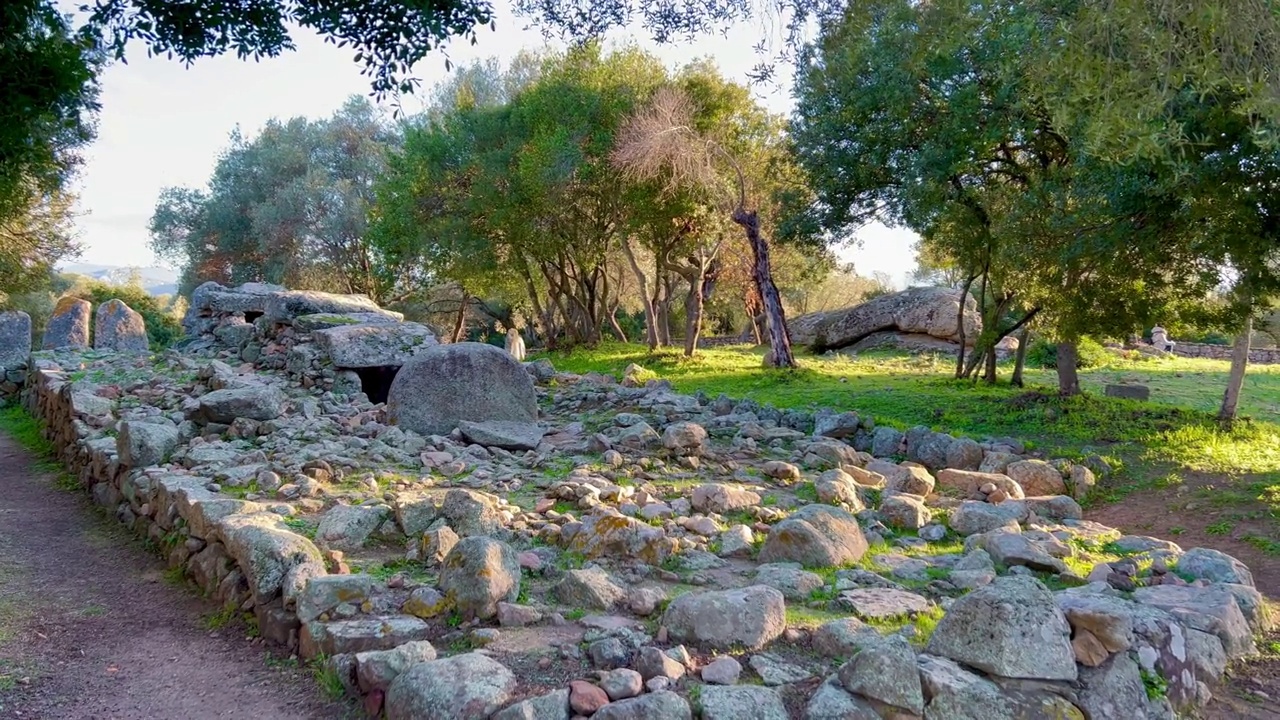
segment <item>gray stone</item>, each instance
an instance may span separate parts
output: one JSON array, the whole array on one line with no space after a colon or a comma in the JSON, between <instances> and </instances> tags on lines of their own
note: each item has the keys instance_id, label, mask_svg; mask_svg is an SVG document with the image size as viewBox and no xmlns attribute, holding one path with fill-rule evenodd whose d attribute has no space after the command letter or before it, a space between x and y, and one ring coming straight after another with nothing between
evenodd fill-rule
<instances>
[{"instance_id":1,"label":"gray stone","mask_svg":"<svg viewBox=\"0 0 1280 720\"><path fill-rule=\"evenodd\" d=\"M250 386L216 390L199 397L198 409L191 418L200 422L229 424L240 418L262 421L273 420L279 417L283 410L284 396L277 388L265 386Z\"/></svg>"},{"instance_id":2,"label":"gray stone","mask_svg":"<svg viewBox=\"0 0 1280 720\"><path fill-rule=\"evenodd\" d=\"M1036 496L1028 497L1022 501L1030 513L1034 513L1042 518L1052 520L1079 520L1083 518L1083 510L1079 504L1074 498L1064 495L1055 495L1051 496Z\"/></svg>"},{"instance_id":3,"label":"gray stone","mask_svg":"<svg viewBox=\"0 0 1280 720\"><path fill-rule=\"evenodd\" d=\"M310 578L297 598L297 615L300 622L308 623L331 611L340 604L347 603L358 606L370 597L373 583L372 578L364 573L351 575L326 575Z\"/></svg>"},{"instance_id":4,"label":"gray stone","mask_svg":"<svg viewBox=\"0 0 1280 720\"><path fill-rule=\"evenodd\" d=\"M1006 567L1024 566L1037 571L1059 573L1067 572L1068 569L1064 562L1050 555L1042 548L1023 534L1000 531L994 531L984 535L982 545L993 561Z\"/></svg>"},{"instance_id":5,"label":"gray stone","mask_svg":"<svg viewBox=\"0 0 1280 720\"><path fill-rule=\"evenodd\" d=\"M804 720L881 720L881 715L866 701L851 695L842 688L837 677L833 675L823 682L809 700L803 715ZM937 720L944 720L941 716Z\"/></svg>"},{"instance_id":6,"label":"gray stone","mask_svg":"<svg viewBox=\"0 0 1280 720\"><path fill-rule=\"evenodd\" d=\"M379 312L322 313L298 316L293 319L292 325L298 332L309 333L328 328L372 324L393 324L402 323L410 326L414 323L403 323L403 316L399 313L381 311ZM359 367L347 365L343 367Z\"/></svg>"},{"instance_id":7,"label":"gray stone","mask_svg":"<svg viewBox=\"0 0 1280 720\"><path fill-rule=\"evenodd\" d=\"M1067 620L1057 605L1053 595L1039 582L1031 578L1011 576L1001 578L955 601L939 623L928 643L927 652L949 658L994 675L1009 678L1052 680L1076 680L1077 673Z\"/></svg>"},{"instance_id":8,"label":"gray stone","mask_svg":"<svg viewBox=\"0 0 1280 720\"><path fill-rule=\"evenodd\" d=\"M704 446L708 437L707 431L701 425L691 422L678 422L667 426L664 430L662 436L662 442L664 447L670 450L692 454L697 454Z\"/></svg>"},{"instance_id":9,"label":"gray stone","mask_svg":"<svg viewBox=\"0 0 1280 720\"><path fill-rule=\"evenodd\" d=\"M855 563L865 554L868 544L856 519L844 509L823 505L807 505L772 528L759 555L761 563L797 561L806 567L821 567L840 566Z\"/></svg>"},{"instance_id":10,"label":"gray stone","mask_svg":"<svg viewBox=\"0 0 1280 720\"><path fill-rule=\"evenodd\" d=\"M700 673L701 679L706 683L714 685L733 685L738 682L742 669L741 664L731 656L723 656L714 660L703 667Z\"/></svg>"},{"instance_id":11,"label":"gray stone","mask_svg":"<svg viewBox=\"0 0 1280 720\"><path fill-rule=\"evenodd\" d=\"M812 674L806 669L797 665L787 662L778 656L766 653L761 653L750 656L748 662L751 668L761 679L766 686L774 687L803 682L811 678Z\"/></svg>"},{"instance_id":12,"label":"gray stone","mask_svg":"<svg viewBox=\"0 0 1280 720\"><path fill-rule=\"evenodd\" d=\"M668 691L659 691L637 697L608 704L591 716L596 720L692 720L692 711L687 701L675 693Z\"/></svg>"},{"instance_id":13,"label":"gray stone","mask_svg":"<svg viewBox=\"0 0 1280 720\"><path fill-rule=\"evenodd\" d=\"M824 437L839 439L851 438L858 430L860 425L860 418L855 412L836 413L829 410L820 410L814 414L814 435Z\"/></svg>"},{"instance_id":14,"label":"gray stone","mask_svg":"<svg viewBox=\"0 0 1280 720\"><path fill-rule=\"evenodd\" d=\"M923 501L914 496L908 495L893 495L884 498L878 510L886 525L893 528L912 530L916 530L928 524L932 518L932 513L925 505Z\"/></svg>"},{"instance_id":15,"label":"gray stone","mask_svg":"<svg viewBox=\"0 0 1280 720\"><path fill-rule=\"evenodd\" d=\"M838 468L824 471L814 483L819 502L830 505L844 505L851 508L853 512L860 512L865 508L858 490L859 485L854 477L850 473Z\"/></svg>"},{"instance_id":16,"label":"gray stone","mask_svg":"<svg viewBox=\"0 0 1280 720\"><path fill-rule=\"evenodd\" d=\"M891 635L879 642L864 648L840 668L838 675L843 686L848 692L866 697L919 715L923 713L924 699L915 653L905 638L899 635Z\"/></svg>"},{"instance_id":17,"label":"gray stone","mask_svg":"<svg viewBox=\"0 0 1280 720\"><path fill-rule=\"evenodd\" d=\"M992 504L979 501L965 501L952 511L948 519L949 526L957 533L964 536L988 532L1017 523L1025 522L1028 517L1028 508L1022 501L1011 500L998 504Z\"/></svg>"},{"instance_id":18,"label":"gray stone","mask_svg":"<svg viewBox=\"0 0 1280 720\"><path fill-rule=\"evenodd\" d=\"M720 549L716 552L721 558L750 558L754 553L755 534L751 528L742 524L735 524L719 535Z\"/></svg>"},{"instance_id":19,"label":"gray stone","mask_svg":"<svg viewBox=\"0 0 1280 720\"><path fill-rule=\"evenodd\" d=\"M837 597L837 604L848 609L861 619L871 621L887 620L909 616L928 611L933 605L927 598L907 591L894 588L871 587L873 588L859 588L842 591Z\"/></svg>"},{"instance_id":20,"label":"gray stone","mask_svg":"<svg viewBox=\"0 0 1280 720\"><path fill-rule=\"evenodd\" d=\"M1123 718L1127 720L1173 720L1174 714L1166 699L1154 700L1148 696L1138 664L1124 654L1116 654L1098 667L1081 667L1079 679L1082 688L1079 694L1079 706L1089 718Z\"/></svg>"},{"instance_id":21,"label":"gray stone","mask_svg":"<svg viewBox=\"0 0 1280 720\"><path fill-rule=\"evenodd\" d=\"M317 544L322 548L344 550L356 550L362 548L370 536L377 532L390 516L390 509L384 506L350 505L335 505L323 514L315 538Z\"/></svg>"},{"instance_id":22,"label":"gray stone","mask_svg":"<svg viewBox=\"0 0 1280 720\"><path fill-rule=\"evenodd\" d=\"M27 365L32 348L32 326L30 317L27 313L20 311L0 312L0 368L6 368L11 369ZM0 382L5 378L0 377Z\"/></svg>"},{"instance_id":23,"label":"gray stone","mask_svg":"<svg viewBox=\"0 0 1280 720\"><path fill-rule=\"evenodd\" d=\"M1136 602L1163 610L1177 618L1189 628L1218 636L1230 659L1235 659L1256 653L1251 629L1231 591L1222 586L1203 587L1171 585L1158 585L1137 588L1132 595Z\"/></svg>"},{"instance_id":24,"label":"gray stone","mask_svg":"<svg viewBox=\"0 0 1280 720\"><path fill-rule=\"evenodd\" d=\"M119 423L116 441L117 452L121 465L132 468L143 468L156 465L166 461L176 448L179 442L179 432L177 428L168 424L133 421L129 420Z\"/></svg>"},{"instance_id":25,"label":"gray stone","mask_svg":"<svg viewBox=\"0 0 1280 720\"><path fill-rule=\"evenodd\" d=\"M1020 499L1025 496L1022 487L1006 475L999 473L976 472L952 469L947 469L939 472L936 479L938 487L944 490L951 490L966 498L978 493L983 486L991 484L1011 498Z\"/></svg>"},{"instance_id":26,"label":"gray stone","mask_svg":"<svg viewBox=\"0 0 1280 720\"><path fill-rule=\"evenodd\" d=\"M946 467L962 470L977 470L981 464L984 454L982 447L974 440L970 438L957 438L948 445L946 456Z\"/></svg>"},{"instance_id":27,"label":"gray stone","mask_svg":"<svg viewBox=\"0 0 1280 720\"><path fill-rule=\"evenodd\" d=\"M636 669L646 681L656 677L664 677L673 680L677 680L685 675L686 669L685 665L666 654L659 648L648 646L641 649L636 662Z\"/></svg>"},{"instance_id":28,"label":"gray stone","mask_svg":"<svg viewBox=\"0 0 1280 720\"><path fill-rule=\"evenodd\" d=\"M46 350L64 348L82 349L89 347L90 331L90 319L92 306L88 301L71 297L62 297L57 303L46 325L41 347Z\"/></svg>"},{"instance_id":29,"label":"gray stone","mask_svg":"<svg viewBox=\"0 0 1280 720\"><path fill-rule=\"evenodd\" d=\"M781 592L785 599L795 601L807 601L814 590L822 588L824 584L823 578L817 574L803 570L798 563L767 563L758 566L755 576L755 583L775 588Z\"/></svg>"},{"instance_id":30,"label":"gray stone","mask_svg":"<svg viewBox=\"0 0 1280 720\"><path fill-rule=\"evenodd\" d=\"M827 622L814 630L812 637L813 648L824 657L835 659L848 659L863 648L880 641L881 636L875 628L865 624L856 618L850 617Z\"/></svg>"},{"instance_id":31,"label":"gray stone","mask_svg":"<svg viewBox=\"0 0 1280 720\"><path fill-rule=\"evenodd\" d=\"M438 513L456 533L463 537L495 534L502 528L502 520L498 511L496 498L480 492L458 488L448 490Z\"/></svg>"},{"instance_id":32,"label":"gray stone","mask_svg":"<svg viewBox=\"0 0 1280 720\"><path fill-rule=\"evenodd\" d=\"M340 654L392 649L412 641L425 640L431 628L419 618L400 616L365 616L357 619L326 622L317 621L303 624L300 636L300 654L303 659Z\"/></svg>"},{"instance_id":33,"label":"gray stone","mask_svg":"<svg viewBox=\"0 0 1280 720\"><path fill-rule=\"evenodd\" d=\"M497 420L534 424L537 419L537 405L533 382L521 364L500 348L482 343L459 343L433 347L406 362L391 385L387 402L388 422L423 435L445 435L455 429L461 421L485 422Z\"/></svg>"},{"instance_id":34,"label":"gray stone","mask_svg":"<svg viewBox=\"0 0 1280 720\"><path fill-rule=\"evenodd\" d=\"M444 560L440 577L440 588L461 613L483 619L494 617L497 613L497 602L515 602L520 591L521 571L516 552L506 543L484 536L465 537L457 543Z\"/></svg>"},{"instance_id":35,"label":"gray stone","mask_svg":"<svg viewBox=\"0 0 1280 720\"><path fill-rule=\"evenodd\" d=\"M314 331L312 336L317 346L328 355L333 367L344 368L400 367L411 358L439 344L433 332L427 326L410 322L391 323L377 322L376 323L346 324Z\"/></svg>"},{"instance_id":36,"label":"gray stone","mask_svg":"<svg viewBox=\"0 0 1280 720\"><path fill-rule=\"evenodd\" d=\"M643 679L640 673L626 668L620 668L604 674L599 685L606 693L611 701L622 700L638 696L643 692Z\"/></svg>"},{"instance_id":37,"label":"gray stone","mask_svg":"<svg viewBox=\"0 0 1280 720\"><path fill-rule=\"evenodd\" d=\"M902 432L894 428L886 426L877 426L872 434L871 454L877 457L890 457L899 454L901 444L905 436Z\"/></svg>"},{"instance_id":38,"label":"gray stone","mask_svg":"<svg viewBox=\"0 0 1280 720\"><path fill-rule=\"evenodd\" d=\"M585 569L568 571L554 588L554 594L560 602L573 608L607 610L626 599L627 591L612 580L607 572L601 568L595 566Z\"/></svg>"},{"instance_id":39,"label":"gray stone","mask_svg":"<svg viewBox=\"0 0 1280 720\"><path fill-rule=\"evenodd\" d=\"M722 483L712 483L698 486L694 491L691 502L693 509L701 512L724 513L757 506L761 503L761 498L757 493L735 486Z\"/></svg>"},{"instance_id":40,"label":"gray stone","mask_svg":"<svg viewBox=\"0 0 1280 720\"><path fill-rule=\"evenodd\" d=\"M458 422L458 428L462 433L464 438L470 442L486 447L495 447L512 451L532 450L537 448L545 432L542 428L535 424L510 421L495 421L475 422L464 420Z\"/></svg>"},{"instance_id":41,"label":"gray stone","mask_svg":"<svg viewBox=\"0 0 1280 720\"><path fill-rule=\"evenodd\" d=\"M343 295L311 291L277 291L266 295L265 301L254 301L260 304L267 320L276 323L291 323L293 319L303 315L361 313L386 313L365 295Z\"/></svg>"},{"instance_id":42,"label":"gray stone","mask_svg":"<svg viewBox=\"0 0 1280 720\"><path fill-rule=\"evenodd\" d=\"M630 652L617 637L607 637L590 643L587 649L594 667L604 670L610 670L624 667L630 663Z\"/></svg>"},{"instance_id":43,"label":"gray stone","mask_svg":"<svg viewBox=\"0 0 1280 720\"><path fill-rule=\"evenodd\" d=\"M761 584L739 589L686 594L672 601L663 616L662 623L667 629L670 637L678 641L692 643L708 649L723 650L741 648L749 650L759 649L781 635L786 626L784 598L778 590Z\"/></svg>"},{"instance_id":44,"label":"gray stone","mask_svg":"<svg viewBox=\"0 0 1280 720\"><path fill-rule=\"evenodd\" d=\"M888 330L895 330L900 333L918 333L937 338L956 341L960 334L961 296L958 290L949 288L919 287L878 297L854 307L805 315L793 319L788 324L793 344L809 346L817 352L851 345L873 333ZM965 299L963 318L966 337L976 337L981 331L981 319L971 299Z\"/></svg>"},{"instance_id":45,"label":"gray stone","mask_svg":"<svg viewBox=\"0 0 1280 720\"><path fill-rule=\"evenodd\" d=\"M317 569L317 574L325 574L323 557L319 549L308 539L291 531L282 521L281 516L268 512L229 515L218 521L217 526L229 555L236 560L258 604L265 604L287 589L297 591L303 588L286 588L286 577L299 566L309 566Z\"/></svg>"},{"instance_id":46,"label":"gray stone","mask_svg":"<svg viewBox=\"0 0 1280 720\"><path fill-rule=\"evenodd\" d=\"M570 720L569 693L568 688L560 688L550 693L525 700L500 711L493 716L491 720Z\"/></svg>"},{"instance_id":47,"label":"gray stone","mask_svg":"<svg viewBox=\"0 0 1280 720\"><path fill-rule=\"evenodd\" d=\"M438 656L433 646L427 641L411 641L390 650L368 651L355 654L358 684L364 693L387 689L397 677L414 664L435 660Z\"/></svg>"},{"instance_id":48,"label":"gray stone","mask_svg":"<svg viewBox=\"0 0 1280 720\"><path fill-rule=\"evenodd\" d=\"M700 701L703 720L788 720L789 716L779 692L770 688L749 685L739 686L728 686L708 685L701 690Z\"/></svg>"},{"instance_id":49,"label":"gray stone","mask_svg":"<svg viewBox=\"0 0 1280 720\"><path fill-rule=\"evenodd\" d=\"M150 349L143 317L119 299L112 299L100 305L96 311L94 339L94 349L134 352L145 352Z\"/></svg>"},{"instance_id":50,"label":"gray stone","mask_svg":"<svg viewBox=\"0 0 1280 720\"><path fill-rule=\"evenodd\" d=\"M925 720L1085 720L1085 716L1068 699L1050 692L1043 692L1010 690L1006 692L994 683L964 669L949 659L922 654L918 659L921 681L928 701L924 714Z\"/></svg>"},{"instance_id":51,"label":"gray stone","mask_svg":"<svg viewBox=\"0 0 1280 720\"><path fill-rule=\"evenodd\" d=\"M456 718L460 720L484 720L508 702L517 685L516 677L505 667L489 657L476 653L469 653L448 658L415 664L399 675L391 685L385 697L385 708L388 720L419 720L423 718Z\"/></svg>"},{"instance_id":52,"label":"gray stone","mask_svg":"<svg viewBox=\"0 0 1280 720\"><path fill-rule=\"evenodd\" d=\"M1178 559L1177 568L1179 573L1215 582L1240 584L1254 587L1254 582L1251 572L1243 563L1231 556L1214 549L1204 548L1191 548Z\"/></svg>"}]
</instances>

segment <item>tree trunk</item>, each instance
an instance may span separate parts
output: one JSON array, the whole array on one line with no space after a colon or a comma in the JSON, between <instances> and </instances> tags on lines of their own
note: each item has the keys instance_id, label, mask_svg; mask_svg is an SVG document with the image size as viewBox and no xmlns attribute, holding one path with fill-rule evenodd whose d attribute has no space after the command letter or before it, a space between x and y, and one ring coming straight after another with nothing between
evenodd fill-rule
<instances>
[{"instance_id":1,"label":"tree trunk","mask_svg":"<svg viewBox=\"0 0 1280 720\"><path fill-rule=\"evenodd\" d=\"M1024 387L1023 373L1029 337L1029 329L1024 326L1018 338L1019 344L1015 358L1015 365L1011 381L1011 385L1019 388Z\"/></svg>"},{"instance_id":2,"label":"tree trunk","mask_svg":"<svg viewBox=\"0 0 1280 720\"><path fill-rule=\"evenodd\" d=\"M984 382L990 385L994 385L997 381L997 355L995 346L993 345L985 350L985 363Z\"/></svg>"},{"instance_id":3,"label":"tree trunk","mask_svg":"<svg viewBox=\"0 0 1280 720\"><path fill-rule=\"evenodd\" d=\"M451 342L456 343L460 343L465 335L466 315L469 299L469 295L464 292L461 298L457 315L451 337Z\"/></svg>"},{"instance_id":4,"label":"tree trunk","mask_svg":"<svg viewBox=\"0 0 1280 720\"><path fill-rule=\"evenodd\" d=\"M1079 378L1077 368L1077 348L1074 341L1059 342L1056 347L1056 362L1059 381L1059 395L1064 396L1074 396L1080 393Z\"/></svg>"},{"instance_id":5,"label":"tree trunk","mask_svg":"<svg viewBox=\"0 0 1280 720\"><path fill-rule=\"evenodd\" d=\"M672 345L671 322L671 313L673 297L670 274L662 270L655 284L659 287L659 295L655 302L657 313L659 343L664 346Z\"/></svg>"},{"instance_id":6,"label":"tree trunk","mask_svg":"<svg viewBox=\"0 0 1280 720\"><path fill-rule=\"evenodd\" d=\"M971 274L966 280L962 289L957 317L958 324L959 344L955 374L956 379L964 378L964 369L966 342L966 335L964 317L967 298L971 287L977 276Z\"/></svg>"},{"instance_id":7,"label":"tree trunk","mask_svg":"<svg viewBox=\"0 0 1280 720\"><path fill-rule=\"evenodd\" d=\"M704 285L705 275L700 270L690 274L690 290L685 302L686 314L686 327L684 349L684 355L691 358L696 351L701 328L704 305Z\"/></svg>"},{"instance_id":8,"label":"tree trunk","mask_svg":"<svg viewBox=\"0 0 1280 720\"><path fill-rule=\"evenodd\" d=\"M1233 345L1232 360L1228 384L1224 396L1219 415L1219 422L1223 429L1230 430L1237 415L1237 410L1247 367L1253 325L1252 316L1248 316L1240 333L1236 338Z\"/></svg>"},{"instance_id":9,"label":"tree trunk","mask_svg":"<svg viewBox=\"0 0 1280 720\"><path fill-rule=\"evenodd\" d=\"M656 314L653 301L650 296L649 281L648 277L640 266L630 245L630 241L626 240L621 243L625 255L636 279L645 317L647 344L650 350L655 350L659 343Z\"/></svg>"},{"instance_id":10,"label":"tree trunk","mask_svg":"<svg viewBox=\"0 0 1280 720\"><path fill-rule=\"evenodd\" d=\"M618 321L616 315L619 308L619 303L615 302L608 313L608 319L612 330L620 342L625 343L629 342L628 337Z\"/></svg>"},{"instance_id":11,"label":"tree trunk","mask_svg":"<svg viewBox=\"0 0 1280 720\"><path fill-rule=\"evenodd\" d=\"M772 278L768 246L759 232L759 219L756 212L740 207L733 212L733 220L744 229L753 253L752 273L768 318L770 345L765 361L766 366L792 369L796 367L786 326L785 314L779 292Z\"/></svg>"}]
</instances>

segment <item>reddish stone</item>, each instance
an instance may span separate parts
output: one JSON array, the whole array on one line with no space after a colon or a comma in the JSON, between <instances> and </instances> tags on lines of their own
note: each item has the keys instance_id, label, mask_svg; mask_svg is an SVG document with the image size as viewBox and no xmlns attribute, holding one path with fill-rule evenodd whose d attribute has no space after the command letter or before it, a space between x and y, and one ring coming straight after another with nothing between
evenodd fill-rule
<instances>
[{"instance_id":1,"label":"reddish stone","mask_svg":"<svg viewBox=\"0 0 1280 720\"><path fill-rule=\"evenodd\" d=\"M576 713L589 716L595 713L609 703L608 697L604 690L597 686L585 681L578 680L570 682L570 707Z\"/></svg>"},{"instance_id":2,"label":"reddish stone","mask_svg":"<svg viewBox=\"0 0 1280 720\"><path fill-rule=\"evenodd\" d=\"M380 718L382 714L382 708L384 700L384 692L381 690L374 690L367 695L364 700L364 708L367 715L371 718Z\"/></svg>"}]
</instances>

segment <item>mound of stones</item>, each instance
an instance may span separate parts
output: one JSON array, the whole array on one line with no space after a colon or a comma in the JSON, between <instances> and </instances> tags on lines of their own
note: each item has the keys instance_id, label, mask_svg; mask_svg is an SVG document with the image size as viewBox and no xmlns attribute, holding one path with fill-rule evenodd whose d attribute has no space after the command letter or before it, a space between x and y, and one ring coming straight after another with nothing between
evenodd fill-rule
<instances>
[{"instance_id":1,"label":"mound of stones","mask_svg":"<svg viewBox=\"0 0 1280 720\"><path fill-rule=\"evenodd\" d=\"M265 641L324 663L371 714L395 718L762 718L766 719L1171 718L1206 704L1230 661L1256 653L1253 637L1272 623L1247 566L1221 552L1123 533L1084 519L1078 502L1107 467L1098 457L1079 464L1031 455L1015 439L961 439L919 427L901 432L849 411L788 412L749 401L678 394L666 383L558 373L545 361L525 363L466 344L436 347L405 358L385 403L280 369L245 361L245 346L201 338L182 350L150 355L68 349L36 352L23 397L70 470L94 500L155 546L215 603L243 612ZM300 310L365 307L254 286L253 291L206 289L202 306L231 314L191 316L208 329L239 313L300 347L318 344ZM510 427L537 428L520 446L494 439ZM448 396L409 408L398 393L427 398L449 386ZM505 403L480 414L482 394L500 389Z\"/></svg>"}]
</instances>

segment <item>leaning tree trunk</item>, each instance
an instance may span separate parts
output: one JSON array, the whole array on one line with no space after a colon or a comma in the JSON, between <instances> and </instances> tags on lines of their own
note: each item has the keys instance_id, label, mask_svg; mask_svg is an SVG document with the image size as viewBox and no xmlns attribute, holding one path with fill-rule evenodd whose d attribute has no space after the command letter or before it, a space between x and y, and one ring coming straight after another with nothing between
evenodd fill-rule
<instances>
[{"instance_id":1,"label":"leaning tree trunk","mask_svg":"<svg viewBox=\"0 0 1280 720\"><path fill-rule=\"evenodd\" d=\"M659 344L656 313L653 301L650 294L648 277L640 266L630 245L630 241L625 241L620 244L636 279L645 317L647 343L650 350L656 349Z\"/></svg>"},{"instance_id":2,"label":"leaning tree trunk","mask_svg":"<svg viewBox=\"0 0 1280 720\"><path fill-rule=\"evenodd\" d=\"M451 343L457 343L461 342L464 336L466 323L466 315L469 299L469 295L464 292L461 298L451 337Z\"/></svg>"},{"instance_id":3,"label":"leaning tree trunk","mask_svg":"<svg viewBox=\"0 0 1280 720\"><path fill-rule=\"evenodd\" d=\"M1059 381L1059 394L1063 396L1074 396L1080 393L1079 378L1077 368L1077 345L1073 342L1059 342L1056 347L1056 362Z\"/></svg>"},{"instance_id":4,"label":"leaning tree trunk","mask_svg":"<svg viewBox=\"0 0 1280 720\"><path fill-rule=\"evenodd\" d=\"M1242 329L1233 344L1232 360L1228 384L1224 396L1219 415L1219 421L1223 429L1231 429L1237 414L1237 409L1245 377L1248 361L1253 323L1250 315L1246 320Z\"/></svg>"},{"instance_id":5,"label":"leaning tree trunk","mask_svg":"<svg viewBox=\"0 0 1280 720\"><path fill-rule=\"evenodd\" d=\"M612 306L608 313L608 319L611 329L621 343L629 343L627 335L621 326L617 318L617 312L619 308L619 303L615 302Z\"/></svg>"},{"instance_id":6,"label":"leaning tree trunk","mask_svg":"<svg viewBox=\"0 0 1280 720\"><path fill-rule=\"evenodd\" d=\"M1024 383L1023 374L1029 336L1029 329L1024 327L1019 336L1018 341L1018 346L1015 357L1015 365L1011 381L1011 385L1015 387L1024 387Z\"/></svg>"},{"instance_id":7,"label":"leaning tree trunk","mask_svg":"<svg viewBox=\"0 0 1280 720\"><path fill-rule=\"evenodd\" d=\"M733 213L733 221L743 228L753 252L752 274L768 318L770 347L764 362L769 366L792 369L796 364L787 331L785 315L779 292L772 278L768 246L760 234L758 213L739 207Z\"/></svg>"}]
</instances>

